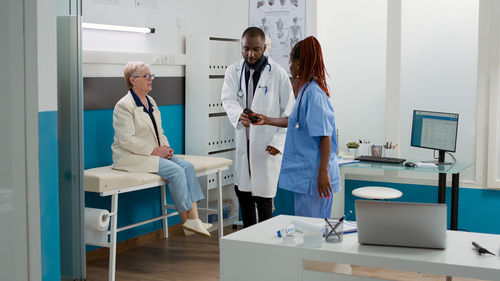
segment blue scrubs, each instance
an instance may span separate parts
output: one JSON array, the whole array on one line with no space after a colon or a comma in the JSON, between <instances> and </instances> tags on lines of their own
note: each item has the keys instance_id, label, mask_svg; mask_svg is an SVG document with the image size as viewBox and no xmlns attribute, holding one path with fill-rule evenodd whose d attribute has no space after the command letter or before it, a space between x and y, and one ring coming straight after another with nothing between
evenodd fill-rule
<instances>
[{"instance_id":1,"label":"blue scrubs","mask_svg":"<svg viewBox=\"0 0 500 281\"><path fill-rule=\"evenodd\" d=\"M321 156L320 151L320 137L325 136L331 136L332 142L328 171L333 192L337 192L341 189L340 184L340 173L336 154L337 146L334 111L328 97L315 81L301 87L291 114L288 119L288 126L278 187L295 193L295 215L300 216L327 218L331 215L332 198L321 198L317 190L317 181Z\"/></svg>"}]
</instances>

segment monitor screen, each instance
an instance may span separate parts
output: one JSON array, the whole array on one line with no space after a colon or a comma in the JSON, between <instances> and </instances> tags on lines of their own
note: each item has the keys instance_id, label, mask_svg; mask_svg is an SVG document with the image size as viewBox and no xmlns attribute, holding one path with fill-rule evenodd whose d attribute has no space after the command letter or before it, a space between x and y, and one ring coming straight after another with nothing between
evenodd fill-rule
<instances>
[{"instance_id":1,"label":"monitor screen","mask_svg":"<svg viewBox=\"0 0 500 281\"><path fill-rule=\"evenodd\" d=\"M433 112L429 111L414 110L413 117L411 139L411 146L426 148L445 151L454 152L456 151L456 144L458 124L458 119L459 115L454 113Z\"/></svg>"}]
</instances>

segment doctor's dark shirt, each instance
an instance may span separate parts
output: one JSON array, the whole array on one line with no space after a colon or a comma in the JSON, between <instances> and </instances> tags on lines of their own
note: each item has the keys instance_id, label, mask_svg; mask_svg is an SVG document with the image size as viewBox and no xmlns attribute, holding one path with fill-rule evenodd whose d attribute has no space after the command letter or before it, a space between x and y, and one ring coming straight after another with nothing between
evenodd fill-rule
<instances>
[{"instance_id":1,"label":"doctor's dark shirt","mask_svg":"<svg viewBox=\"0 0 500 281\"><path fill-rule=\"evenodd\" d=\"M245 60L245 77L246 85L248 85L250 73L250 69L254 69L255 71L253 75L253 84L254 86L252 96L253 96L257 87L262 71L267 64L268 62L267 57L263 55L255 65L253 66L249 65Z\"/></svg>"},{"instance_id":2,"label":"doctor's dark shirt","mask_svg":"<svg viewBox=\"0 0 500 281\"><path fill-rule=\"evenodd\" d=\"M143 111L148 114L151 119L152 122L155 130L156 136L158 143L159 146L160 144L157 125L154 117L153 114L154 109L152 104L147 96L146 97L146 98L148 102L148 109L143 105L139 98L134 92L131 88L130 91L135 102L138 107L142 106L143 107Z\"/></svg>"}]
</instances>

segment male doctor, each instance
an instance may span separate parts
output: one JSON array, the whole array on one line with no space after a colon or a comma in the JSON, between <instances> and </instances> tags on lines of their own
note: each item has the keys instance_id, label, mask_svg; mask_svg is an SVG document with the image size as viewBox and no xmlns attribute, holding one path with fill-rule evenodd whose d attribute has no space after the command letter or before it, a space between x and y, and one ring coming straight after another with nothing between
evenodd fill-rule
<instances>
[{"instance_id":1,"label":"male doctor","mask_svg":"<svg viewBox=\"0 0 500 281\"><path fill-rule=\"evenodd\" d=\"M222 104L232 125L236 128L235 190L240 206L244 227L250 226L257 223L256 210L257 205L259 223L272 217L273 199L276 193L286 133L286 128L279 128L271 126L252 126L248 115L243 112L246 107L254 112L274 117L282 117L289 116L294 103L294 97L290 81L287 73L282 67L263 55L266 49L264 32L256 27L249 27L243 32L241 43L243 59L229 66L226 72L221 95Z\"/></svg>"}]
</instances>

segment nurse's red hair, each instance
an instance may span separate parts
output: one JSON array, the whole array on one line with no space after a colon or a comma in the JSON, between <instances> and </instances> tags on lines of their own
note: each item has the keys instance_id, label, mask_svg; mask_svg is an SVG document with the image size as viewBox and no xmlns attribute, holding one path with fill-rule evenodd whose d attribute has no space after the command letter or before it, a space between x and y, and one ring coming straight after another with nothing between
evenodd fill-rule
<instances>
[{"instance_id":1,"label":"nurse's red hair","mask_svg":"<svg viewBox=\"0 0 500 281\"><path fill-rule=\"evenodd\" d=\"M321 47L318 40L314 36L310 36L300 41L293 47L290 55L293 61L299 61L299 65L296 77L294 77L294 87L298 90L307 83L308 83L314 79L322 90L330 97L326 82L326 75L327 75L323 59Z\"/></svg>"}]
</instances>

